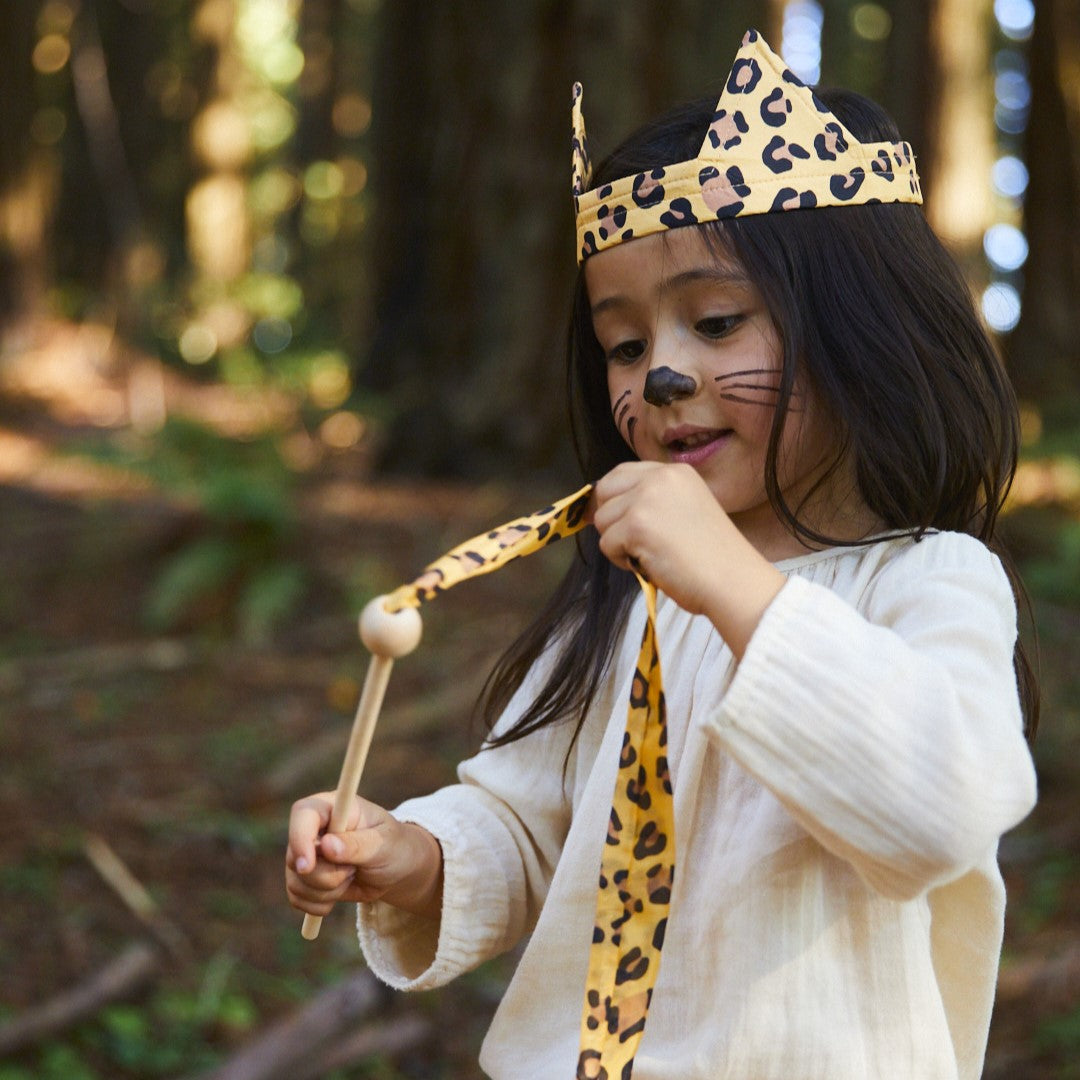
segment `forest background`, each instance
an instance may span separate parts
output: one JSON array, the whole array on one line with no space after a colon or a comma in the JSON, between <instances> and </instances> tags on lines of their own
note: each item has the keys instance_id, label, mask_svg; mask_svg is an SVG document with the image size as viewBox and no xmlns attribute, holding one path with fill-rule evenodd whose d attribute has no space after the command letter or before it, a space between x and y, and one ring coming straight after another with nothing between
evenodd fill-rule
<instances>
[{"instance_id":1,"label":"forest background","mask_svg":"<svg viewBox=\"0 0 1080 1080\"><path fill-rule=\"evenodd\" d=\"M363 979L347 913L334 913L316 943L303 943L280 884L284 826L292 799L334 781L366 662L354 630L358 608L464 537L570 491L578 482L562 406L562 348L574 267L569 183L569 85L584 81L594 157L658 109L719 87L743 30L755 25L809 81L851 86L884 103L918 153L930 221L959 258L1023 399L1024 455L1004 524L1033 600L1027 635L1040 642L1045 715L1036 747L1042 802L1001 848L1011 905L987 1077L1080 1077L1080 678L1075 661L1080 589L1080 1L1065 0L735 0L623 0L18 0L0 5L0 871L0 1080L171 1077L476 1077L476 1048L515 957L489 964L447 992L390 999ZM427 610L425 645L398 667L363 789L388 805L445 782L479 738L470 707L488 665L562 572L569 550L464 587Z\"/></svg>"}]
</instances>

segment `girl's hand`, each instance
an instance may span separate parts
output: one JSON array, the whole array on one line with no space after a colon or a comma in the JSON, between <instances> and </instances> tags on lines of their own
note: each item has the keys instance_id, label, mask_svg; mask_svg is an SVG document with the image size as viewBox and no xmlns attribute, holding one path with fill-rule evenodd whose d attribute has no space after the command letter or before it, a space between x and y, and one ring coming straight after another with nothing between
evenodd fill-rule
<instances>
[{"instance_id":1,"label":"girl's hand","mask_svg":"<svg viewBox=\"0 0 1080 1080\"><path fill-rule=\"evenodd\" d=\"M737 657L741 657L758 622L786 579L744 539L699 474L689 465L639 461L620 464L595 485L592 520L600 535L600 549L613 563L625 569L636 570L687 611L708 616Z\"/></svg>"},{"instance_id":2,"label":"girl's hand","mask_svg":"<svg viewBox=\"0 0 1080 1080\"><path fill-rule=\"evenodd\" d=\"M325 916L337 901L366 902L381 900L416 914L438 919L441 912L442 872L442 850L433 836L420 826L400 822L382 808L361 798L354 798L345 830L327 833L335 794L326 791L295 802L291 811L286 862L286 889L291 906L309 914Z\"/></svg>"}]
</instances>

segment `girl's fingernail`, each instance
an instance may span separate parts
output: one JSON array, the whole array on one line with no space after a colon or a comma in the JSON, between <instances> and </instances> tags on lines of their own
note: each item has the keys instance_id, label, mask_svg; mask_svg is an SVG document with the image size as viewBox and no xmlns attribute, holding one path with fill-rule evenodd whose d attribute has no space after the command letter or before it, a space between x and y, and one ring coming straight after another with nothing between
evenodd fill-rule
<instances>
[{"instance_id":1,"label":"girl's fingernail","mask_svg":"<svg viewBox=\"0 0 1080 1080\"><path fill-rule=\"evenodd\" d=\"M340 856L343 852L343 845L339 838L327 836L322 839L322 847L324 851L332 856Z\"/></svg>"},{"instance_id":2,"label":"girl's fingernail","mask_svg":"<svg viewBox=\"0 0 1080 1080\"><path fill-rule=\"evenodd\" d=\"M307 858L301 855L296 861L296 870L300 873L305 873L310 869L310 864Z\"/></svg>"}]
</instances>

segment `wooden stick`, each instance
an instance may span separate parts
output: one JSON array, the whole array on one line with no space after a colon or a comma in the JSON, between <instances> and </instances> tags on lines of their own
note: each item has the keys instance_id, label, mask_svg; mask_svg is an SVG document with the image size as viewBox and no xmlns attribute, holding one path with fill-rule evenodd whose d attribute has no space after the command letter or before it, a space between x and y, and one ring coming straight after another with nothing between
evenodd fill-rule
<instances>
[{"instance_id":1,"label":"wooden stick","mask_svg":"<svg viewBox=\"0 0 1080 1080\"><path fill-rule=\"evenodd\" d=\"M357 1023L376 1011L382 999L382 992L374 976L369 971L362 971L321 992L307 1004L276 1023L245 1045L235 1056L218 1066L199 1075L199 1080L291 1080L304 1072L306 1063L335 1040L355 1029Z\"/></svg>"},{"instance_id":2,"label":"wooden stick","mask_svg":"<svg viewBox=\"0 0 1080 1080\"><path fill-rule=\"evenodd\" d=\"M318 1080L336 1070L356 1066L362 1059L375 1056L394 1058L434 1040L437 1034L435 1026L429 1018L415 1013L407 1013L398 1017L387 1017L369 1022L332 1047L320 1058L304 1062L303 1067L298 1066L289 1080Z\"/></svg>"},{"instance_id":3,"label":"wooden stick","mask_svg":"<svg viewBox=\"0 0 1080 1080\"><path fill-rule=\"evenodd\" d=\"M387 612L383 605L384 597L378 597L366 606L360 617L360 636L371 653L371 657L336 789L329 827L329 831L340 831L346 827L352 799L356 795L395 658L402 657L416 648L422 632L422 622L416 608L407 608L395 613ZM313 940L319 936L322 920L320 916L306 914L301 931L304 939Z\"/></svg>"},{"instance_id":4,"label":"wooden stick","mask_svg":"<svg viewBox=\"0 0 1080 1080\"><path fill-rule=\"evenodd\" d=\"M121 900L154 934L174 959L183 963L191 959L191 947L182 931L161 910L147 890L103 837L90 833L84 839L84 851L88 860L103 880Z\"/></svg>"},{"instance_id":5,"label":"wooden stick","mask_svg":"<svg viewBox=\"0 0 1080 1080\"><path fill-rule=\"evenodd\" d=\"M157 973L161 965L160 952L142 942L131 945L92 976L43 1003L0 1024L0 1056L5 1056L47 1039L93 1015L110 1002L131 995Z\"/></svg>"}]
</instances>

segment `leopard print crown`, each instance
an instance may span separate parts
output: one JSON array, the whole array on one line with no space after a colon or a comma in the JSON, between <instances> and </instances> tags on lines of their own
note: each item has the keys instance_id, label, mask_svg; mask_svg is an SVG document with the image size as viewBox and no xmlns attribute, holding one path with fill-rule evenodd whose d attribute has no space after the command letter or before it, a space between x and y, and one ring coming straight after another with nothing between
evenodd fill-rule
<instances>
[{"instance_id":1,"label":"leopard print crown","mask_svg":"<svg viewBox=\"0 0 1080 1080\"><path fill-rule=\"evenodd\" d=\"M696 158L626 177L590 191L591 169L582 114L582 85L576 82L573 89L572 187L577 221L578 262L615 244L672 228L731 217L817 207L897 202L922 203L922 195L912 149L907 142L860 143L768 46L756 30L747 31Z\"/></svg>"}]
</instances>

